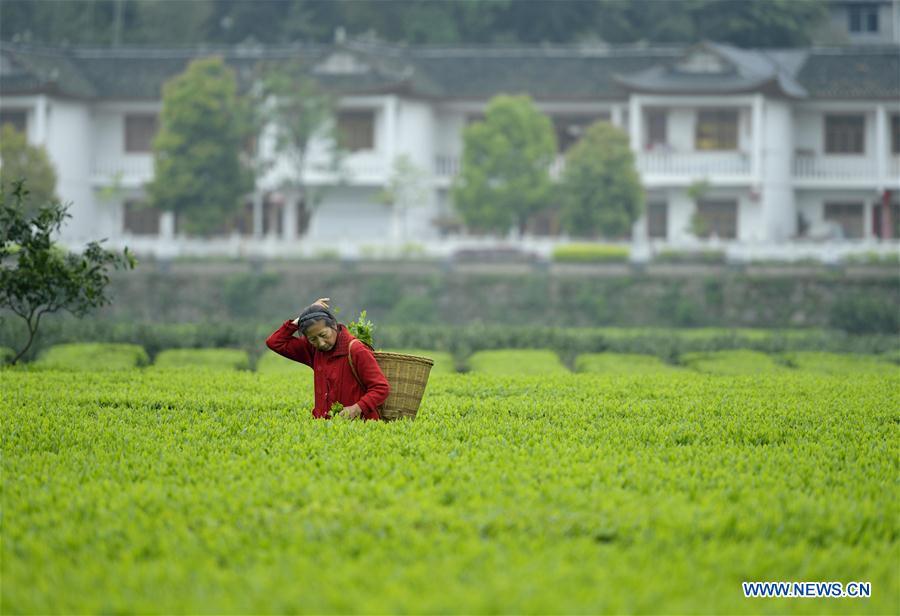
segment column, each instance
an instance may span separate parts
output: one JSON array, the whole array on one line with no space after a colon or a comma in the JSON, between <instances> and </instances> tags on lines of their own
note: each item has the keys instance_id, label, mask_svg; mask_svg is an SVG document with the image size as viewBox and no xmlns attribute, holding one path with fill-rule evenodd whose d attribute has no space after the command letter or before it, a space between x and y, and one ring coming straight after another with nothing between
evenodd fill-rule
<instances>
[{"instance_id":1,"label":"column","mask_svg":"<svg viewBox=\"0 0 900 616\"><path fill-rule=\"evenodd\" d=\"M287 241L291 241L296 240L297 234L297 202L295 198L289 198L284 205L282 212L282 238Z\"/></svg>"},{"instance_id":2,"label":"column","mask_svg":"<svg viewBox=\"0 0 900 616\"><path fill-rule=\"evenodd\" d=\"M641 151L642 147L641 125L642 119L641 102L640 97L636 95L631 95L629 102L629 130L631 149L636 153Z\"/></svg>"},{"instance_id":3,"label":"column","mask_svg":"<svg viewBox=\"0 0 900 616\"><path fill-rule=\"evenodd\" d=\"M254 193L253 200L253 211L252 215L253 235L254 238L261 238L263 234L263 194L258 191Z\"/></svg>"},{"instance_id":4,"label":"column","mask_svg":"<svg viewBox=\"0 0 900 616\"><path fill-rule=\"evenodd\" d=\"M34 141L35 145L46 145L47 137L47 115L48 105L46 96L38 96L35 110Z\"/></svg>"},{"instance_id":5,"label":"column","mask_svg":"<svg viewBox=\"0 0 900 616\"><path fill-rule=\"evenodd\" d=\"M762 158L763 136L762 126L763 122L763 96L760 94L756 94L753 99L752 108L752 134L751 157L751 170L752 182L757 185L761 185L762 173Z\"/></svg>"},{"instance_id":6,"label":"column","mask_svg":"<svg viewBox=\"0 0 900 616\"><path fill-rule=\"evenodd\" d=\"M887 141L888 133L887 113L884 105L879 105L876 107L875 148L877 179L877 189L882 192L886 187L888 172L888 145Z\"/></svg>"},{"instance_id":7,"label":"column","mask_svg":"<svg viewBox=\"0 0 900 616\"><path fill-rule=\"evenodd\" d=\"M398 102L396 96L389 96L385 105L385 145L383 151L386 159L385 172L390 173L396 153L397 130L396 132L398 109Z\"/></svg>"},{"instance_id":8,"label":"column","mask_svg":"<svg viewBox=\"0 0 900 616\"><path fill-rule=\"evenodd\" d=\"M170 240L174 238L175 234L175 214L171 211L163 211L160 215L160 237L165 240Z\"/></svg>"},{"instance_id":9,"label":"column","mask_svg":"<svg viewBox=\"0 0 900 616\"><path fill-rule=\"evenodd\" d=\"M765 125L762 134L764 146L761 161L761 236L763 240L772 242L783 241L794 235L796 231L796 206L792 180L793 136L792 110L789 103L772 99L764 102Z\"/></svg>"}]
</instances>

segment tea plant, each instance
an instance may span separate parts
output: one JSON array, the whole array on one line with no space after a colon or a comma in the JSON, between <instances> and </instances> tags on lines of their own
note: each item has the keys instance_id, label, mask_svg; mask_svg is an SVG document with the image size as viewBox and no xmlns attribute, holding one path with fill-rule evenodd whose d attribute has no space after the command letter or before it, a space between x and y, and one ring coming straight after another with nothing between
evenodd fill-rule
<instances>
[{"instance_id":1,"label":"tea plant","mask_svg":"<svg viewBox=\"0 0 900 616\"><path fill-rule=\"evenodd\" d=\"M900 373L823 376L794 371L750 376L707 375L691 371L652 375L563 374L522 377L475 374L432 376L416 420L392 423L313 420L313 379L239 371L130 370L80 373L0 369L0 430L3 512L0 558L1 613L836 613L895 613L900 598L897 464L896 409L900 407ZM871 581L870 599L744 599L741 581Z\"/></svg>"}]
</instances>

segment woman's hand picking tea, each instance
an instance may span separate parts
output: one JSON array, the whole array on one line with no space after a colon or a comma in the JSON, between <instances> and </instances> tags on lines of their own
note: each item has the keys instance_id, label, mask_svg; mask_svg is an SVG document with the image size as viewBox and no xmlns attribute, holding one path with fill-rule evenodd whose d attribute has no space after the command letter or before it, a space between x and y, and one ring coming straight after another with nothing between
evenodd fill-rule
<instances>
[{"instance_id":1,"label":"woman's hand picking tea","mask_svg":"<svg viewBox=\"0 0 900 616\"><path fill-rule=\"evenodd\" d=\"M345 407L340 413L340 417L341 416L348 419L357 419L361 417L362 413L361 409L358 404Z\"/></svg>"}]
</instances>

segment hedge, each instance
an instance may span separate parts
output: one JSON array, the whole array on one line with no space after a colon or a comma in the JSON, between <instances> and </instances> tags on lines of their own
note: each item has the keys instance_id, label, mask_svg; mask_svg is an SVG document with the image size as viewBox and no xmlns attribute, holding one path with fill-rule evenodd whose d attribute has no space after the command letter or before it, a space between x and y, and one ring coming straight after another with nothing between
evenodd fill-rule
<instances>
[{"instance_id":1,"label":"hedge","mask_svg":"<svg viewBox=\"0 0 900 616\"><path fill-rule=\"evenodd\" d=\"M596 244L567 244L555 246L552 255L553 261L564 263L593 263L616 262L628 262L630 251L628 247L623 246Z\"/></svg>"},{"instance_id":2,"label":"hedge","mask_svg":"<svg viewBox=\"0 0 900 616\"><path fill-rule=\"evenodd\" d=\"M664 363L661 359L653 355L614 353L591 353L579 355L575 360L575 371L581 373L593 373L623 375L628 374L651 374L683 372L683 368Z\"/></svg>"},{"instance_id":3,"label":"hedge","mask_svg":"<svg viewBox=\"0 0 900 616\"><path fill-rule=\"evenodd\" d=\"M157 356L153 367L169 369L174 368L182 369L188 368L236 370L244 370L249 369L249 360L246 352L238 349L220 348L216 349L175 349L164 351Z\"/></svg>"},{"instance_id":4,"label":"hedge","mask_svg":"<svg viewBox=\"0 0 900 616\"><path fill-rule=\"evenodd\" d=\"M539 375L562 374L569 372L556 353L549 350L495 350L475 352L468 360L467 364L470 372L496 375Z\"/></svg>"},{"instance_id":5,"label":"hedge","mask_svg":"<svg viewBox=\"0 0 900 616\"><path fill-rule=\"evenodd\" d=\"M53 346L43 353L35 363L37 367L54 369L71 370L115 370L128 369L149 365L149 359L148 354L141 346L133 344L109 343L67 343Z\"/></svg>"},{"instance_id":6,"label":"hedge","mask_svg":"<svg viewBox=\"0 0 900 616\"><path fill-rule=\"evenodd\" d=\"M703 353L687 353L681 359L682 363L692 369L705 373L723 375L756 375L782 373L790 369L785 365L777 363L776 359L771 356L757 351L747 350L735 350L731 351L719 351Z\"/></svg>"},{"instance_id":7,"label":"hedge","mask_svg":"<svg viewBox=\"0 0 900 616\"><path fill-rule=\"evenodd\" d=\"M799 351L782 355L780 360L787 365L808 372L833 375L841 375L867 373L896 374L900 367L883 357L875 355L841 354L822 352L813 352Z\"/></svg>"}]
</instances>

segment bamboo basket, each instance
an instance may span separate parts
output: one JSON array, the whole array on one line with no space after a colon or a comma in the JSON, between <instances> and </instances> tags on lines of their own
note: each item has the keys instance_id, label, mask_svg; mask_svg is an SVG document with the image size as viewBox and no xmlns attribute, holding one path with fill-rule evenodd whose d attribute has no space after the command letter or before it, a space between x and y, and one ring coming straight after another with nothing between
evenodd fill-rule
<instances>
[{"instance_id":1,"label":"bamboo basket","mask_svg":"<svg viewBox=\"0 0 900 616\"><path fill-rule=\"evenodd\" d=\"M425 391L433 360L429 358L404 354L375 351L374 356L390 386L390 392L384 404L379 410L382 419L390 421L402 418L415 418Z\"/></svg>"}]
</instances>

